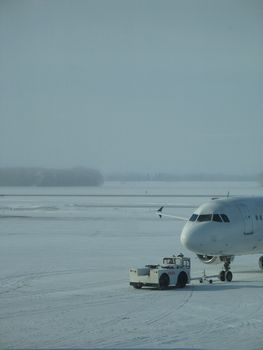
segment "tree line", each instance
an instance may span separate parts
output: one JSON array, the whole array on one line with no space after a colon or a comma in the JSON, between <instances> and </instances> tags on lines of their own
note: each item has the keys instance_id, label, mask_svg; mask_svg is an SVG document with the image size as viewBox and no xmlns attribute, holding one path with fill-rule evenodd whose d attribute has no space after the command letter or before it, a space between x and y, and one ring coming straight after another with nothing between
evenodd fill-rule
<instances>
[{"instance_id":1,"label":"tree line","mask_svg":"<svg viewBox=\"0 0 263 350\"><path fill-rule=\"evenodd\" d=\"M0 168L0 186L99 186L103 184L104 180L102 174L98 170L80 167L73 168L67 169L57 169L35 168L25 168L14 167L10 168Z\"/></svg>"},{"instance_id":2,"label":"tree line","mask_svg":"<svg viewBox=\"0 0 263 350\"><path fill-rule=\"evenodd\" d=\"M185 174L163 173L146 174L138 173L114 173L105 175L105 180L110 181L161 181L165 182L188 181L204 181L202 182L209 181L256 181L257 177L256 175L240 175L218 174Z\"/></svg>"}]
</instances>

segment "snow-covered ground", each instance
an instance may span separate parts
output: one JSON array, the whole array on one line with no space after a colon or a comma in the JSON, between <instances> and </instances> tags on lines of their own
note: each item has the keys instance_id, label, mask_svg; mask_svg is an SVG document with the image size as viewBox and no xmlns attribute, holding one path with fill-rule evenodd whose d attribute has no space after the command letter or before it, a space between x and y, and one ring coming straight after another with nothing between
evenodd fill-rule
<instances>
[{"instance_id":1,"label":"snow-covered ground","mask_svg":"<svg viewBox=\"0 0 263 350\"><path fill-rule=\"evenodd\" d=\"M236 257L232 265L234 280L230 283L215 282L211 285L196 282L182 290L171 289L162 291L149 289L136 290L129 286L128 267L160 262L162 256L182 252L192 258L192 276L201 275L204 267L195 257L181 246L179 238L183 223L168 219L159 219L154 213L154 208L167 204L167 212L189 217L192 211L191 206L196 206L205 201L199 194L248 194L263 195L263 189L256 183L180 183L106 183L102 188L62 189L1 188L0 194L19 194L19 196L0 196L0 348L133 348L216 349L262 350L263 346L263 273L258 270L258 255ZM220 272L220 265L204 266L207 274ZM51 196L23 196L23 194L47 194ZM68 195L57 197L53 194ZM84 194L94 194L89 197Z\"/></svg>"}]
</instances>

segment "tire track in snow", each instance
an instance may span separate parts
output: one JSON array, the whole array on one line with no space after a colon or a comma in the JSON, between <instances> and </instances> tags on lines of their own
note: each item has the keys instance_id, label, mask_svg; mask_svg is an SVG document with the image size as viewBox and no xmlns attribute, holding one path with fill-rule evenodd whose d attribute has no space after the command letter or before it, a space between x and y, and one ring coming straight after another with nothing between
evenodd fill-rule
<instances>
[{"instance_id":1,"label":"tire track in snow","mask_svg":"<svg viewBox=\"0 0 263 350\"><path fill-rule=\"evenodd\" d=\"M249 299L249 290L251 287L248 285L240 285L235 282L227 285L221 284L218 290L219 295L215 289L215 299L222 304L221 309L216 308L214 311L211 307L211 314L204 309L203 312L206 316L206 319L202 318L202 313L199 315L192 315L194 323L191 329L190 337L196 339L200 342L215 338L219 329L225 337L222 340L222 345L227 344L228 348L235 347L237 337L240 339L244 333L244 336L241 343L248 348L251 341L247 336L249 328L255 332L255 327L258 328L259 335L261 334L262 324L261 316L262 312L262 302L263 296L260 288L257 294L258 297L256 302ZM248 293L238 293L238 298L232 298L229 301L228 293L221 295L229 289L239 289L242 288L247 289ZM259 314L259 319L255 316ZM207 344L209 345L209 340Z\"/></svg>"},{"instance_id":2,"label":"tire track in snow","mask_svg":"<svg viewBox=\"0 0 263 350\"><path fill-rule=\"evenodd\" d=\"M188 289L189 288L188 294L184 300L176 307L175 308L171 308L171 306L168 302L167 305L168 307L162 312L158 314L158 317L155 317L151 320L146 321L145 323L148 325L158 324L159 323L164 319L175 313L175 311L176 311L184 307L189 302L193 295L193 286L190 286L186 288ZM184 292L185 294L186 289L179 289L174 291L175 293Z\"/></svg>"},{"instance_id":3,"label":"tire track in snow","mask_svg":"<svg viewBox=\"0 0 263 350\"><path fill-rule=\"evenodd\" d=\"M6 277L0 280L0 295L12 292L18 289L20 289L26 286L30 281L54 276L55 277L63 275L70 275L76 273L81 273L80 271L64 270L59 271L41 272L31 273L27 274L23 274L14 276Z\"/></svg>"}]
</instances>

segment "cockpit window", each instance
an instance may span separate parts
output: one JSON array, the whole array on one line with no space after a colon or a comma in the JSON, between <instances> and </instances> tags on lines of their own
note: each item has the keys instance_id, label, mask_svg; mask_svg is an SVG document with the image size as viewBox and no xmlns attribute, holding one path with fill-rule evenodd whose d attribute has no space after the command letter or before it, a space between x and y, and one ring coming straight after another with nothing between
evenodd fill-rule
<instances>
[{"instance_id":1,"label":"cockpit window","mask_svg":"<svg viewBox=\"0 0 263 350\"><path fill-rule=\"evenodd\" d=\"M223 221L229 223L230 221L227 215L223 214L221 214L221 219L222 217Z\"/></svg>"},{"instance_id":2,"label":"cockpit window","mask_svg":"<svg viewBox=\"0 0 263 350\"><path fill-rule=\"evenodd\" d=\"M198 216L197 214L193 214L190 218L189 221L193 221L192 222L196 221L196 220Z\"/></svg>"},{"instance_id":3,"label":"cockpit window","mask_svg":"<svg viewBox=\"0 0 263 350\"><path fill-rule=\"evenodd\" d=\"M198 222L206 222L210 221L219 222L224 222L229 223L230 221L227 215L225 214L202 214L198 216L197 214L192 214L192 215L189 220L189 221L193 222L197 221Z\"/></svg>"},{"instance_id":4,"label":"cockpit window","mask_svg":"<svg viewBox=\"0 0 263 350\"><path fill-rule=\"evenodd\" d=\"M199 215L197 221L200 222L211 221L212 219L212 214L205 214L203 215Z\"/></svg>"},{"instance_id":5,"label":"cockpit window","mask_svg":"<svg viewBox=\"0 0 263 350\"><path fill-rule=\"evenodd\" d=\"M218 222L222 222L222 220L219 214L213 214L213 221Z\"/></svg>"}]
</instances>

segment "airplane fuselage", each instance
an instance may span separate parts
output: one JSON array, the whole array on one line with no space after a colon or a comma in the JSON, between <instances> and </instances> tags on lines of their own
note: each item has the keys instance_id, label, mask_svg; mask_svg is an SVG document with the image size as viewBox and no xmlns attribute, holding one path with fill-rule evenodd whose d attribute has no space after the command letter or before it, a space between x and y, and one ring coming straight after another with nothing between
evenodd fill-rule
<instances>
[{"instance_id":1,"label":"airplane fuselage","mask_svg":"<svg viewBox=\"0 0 263 350\"><path fill-rule=\"evenodd\" d=\"M263 253L263 197L228 197L230 198L213 199L197 208L190 219L184 226L181 236L181 242L186 248L200 255L225 256Z\"/></svg>"}]
</instances>

